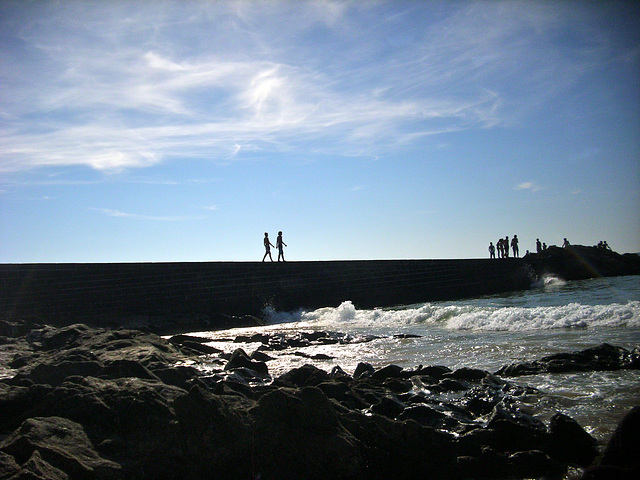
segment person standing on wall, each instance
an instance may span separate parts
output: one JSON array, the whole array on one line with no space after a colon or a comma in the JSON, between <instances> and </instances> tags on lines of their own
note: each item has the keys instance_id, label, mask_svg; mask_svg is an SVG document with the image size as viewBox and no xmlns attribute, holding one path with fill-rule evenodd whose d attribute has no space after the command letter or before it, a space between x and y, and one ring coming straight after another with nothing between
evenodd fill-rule
<instances>
[{"instance_id":1,"label":"person standing on wall","mask_svg":"<svg viewBox=\"0 0 640 480\"><path fill-rule=\"evenodd\" d=\"M268 233L266 232L265 231L264 238L265 253L262 259L263 263L268 255L270 259L272 263L273 262L272 255L271 257L270 247L275 247L270 241L268 237Z\"/></svg>"},{"instance_id":2,"label":"person standing on wall","mask_svg":"<svg viewBox=\"0 0 640 480\"><path fill-rule=\"evenodd\" d=\"M285 246L287 246L287 244L283 242L282 235L282 231L279 231L278 234L276 243L276 247L278 250L278 257L277 261L280 262L280 258L282 258L282 261L285 262L283 248Z\"/></svg>"}]
</instances>

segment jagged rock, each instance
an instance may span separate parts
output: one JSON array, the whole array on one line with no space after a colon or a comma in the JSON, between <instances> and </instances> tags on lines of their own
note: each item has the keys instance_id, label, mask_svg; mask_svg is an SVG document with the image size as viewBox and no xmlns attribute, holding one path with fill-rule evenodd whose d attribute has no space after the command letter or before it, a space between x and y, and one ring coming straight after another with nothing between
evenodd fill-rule
<instances>
[{"instance_id":1,"label":"jagged rock","mask_svg":"<svg viewBox=\"0 0 640 480\"><path fill-rule=\"evenodd\" d=\"M37 417L25 420L21 427L0 443L0 450L14 457L18 463L27 463L37 450L41 457L50 465L69 474L73 478L94 478L100 480L113 480L122 478L122 467L115 462L99 457L81 425L64 418L56 417Z\"/></svg>"},{"instance_id":2,"label":"jagged rock","mask_svg":"<svg viewBox=\"0 0 640 480\"><path fill-rule=\"evenodd\" d=\"M372 365L368 363L360 362L356 367L354 374L353 373L354 378L359 378L363 376L370 376L374 373L375 369Z\"/></svg>"},{"instance_id":3,"label":"jagged rock","mask_svg":"<svg viewBox=\"0 0 640 480\"><path fill-rule=\"evenodd\" d=\"M0 452L0 478L7 479L11 477L19 472L21 468L19 464L16 461L14 457L1 451Z\"/></svg>"},{"instance_id":4,"label":"jagged rock","mask_svg":"<svg viewBox=\"0 0 640 480\"><path fill-rule=\"evenodd\" d=\"M276 386L298 387L311 386L316 386L321 383L328 381L330 377L328 373L310 364L306 364L301 367L295 368L275 379L273 383Z\"/></svg>"},{"instance_id":5,"label":"jagged rock","mask_svg":"<svg viewBox=\"0 0 640 480\"><path fill-rule=\"evenodd\" d=\"M596 371L605 371L625 369L640 369L640 364L638 352L628 350L622 347L615 347L605 343L598 346L577 352L560 353L544 357L536 361L504 366L497 371L495 375L507 377L545 373L562 373Z\"/></svg>"},{"instance_id":6,"label":"jagged rock","mask_svg":"<svg viewBox=\"0 0 640 480\"><path fill-rule=\"evenodd\" d=\"M268 376L268 368L265 362L257 362L252 360L243 349L236 349L231 356L224 368L226 370L231 370L239 368L245 368L253 371L259 374L263 377Z\"/></svg>"},{"instance_id":7,"label":"jagged rock","mask_svg":"<svg viewBox=\"0 0 640 480\"><path fill-rule=\"evenodd\" d=\"M255 453L256 471L265 478L296 479L302 478L315 479L337 478L344 479L361 479L363 466L359 443L349 431L342 426L332 404L319 388L306 387L297 391L278 389L262 397L250 412L255 420L255 430L256 440L263 447Z\"/></svg>"},{"instance_id":8,"label":"jagged rock","mask_svg":"<svg viewBox=\"0 0 640 480\"><path fill-rule=\"evenodd\" d=\"M576 421L564 414L557 413L550 419L549 426L549 431L551 439L551 448L553 452L553 456L564 463L584 467L589 466L597 454L597 441L583 429Z\"/></svg>"}]
</instances>

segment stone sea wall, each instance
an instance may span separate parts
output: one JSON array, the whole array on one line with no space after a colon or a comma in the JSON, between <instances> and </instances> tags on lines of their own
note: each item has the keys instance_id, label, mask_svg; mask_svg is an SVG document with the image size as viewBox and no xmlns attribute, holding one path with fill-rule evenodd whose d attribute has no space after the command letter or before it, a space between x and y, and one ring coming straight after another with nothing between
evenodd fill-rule
<instances>
[{"instance_id":1,"label":"stone sea wall","mask_svg":"<svg viewBox=\"0 0 640 480\"><path fill-rule=\"evenodd\" d=\"M110 326L121 325L137 327L146 324L158 331L239 326L257 322L267 306L283 311L335 306L349 299L358 308L386 307L441 300L456 299L527 289L543 274L556 274L568 280L599 276L640 274L640 258L589 247L552 248L542 253L514 259L331 261L274 263L244 262L63 264L0 264L0 316L9 319L42 317L59 325L67 325L80 321L95 325Z\"/></svg>"}]
</instances>

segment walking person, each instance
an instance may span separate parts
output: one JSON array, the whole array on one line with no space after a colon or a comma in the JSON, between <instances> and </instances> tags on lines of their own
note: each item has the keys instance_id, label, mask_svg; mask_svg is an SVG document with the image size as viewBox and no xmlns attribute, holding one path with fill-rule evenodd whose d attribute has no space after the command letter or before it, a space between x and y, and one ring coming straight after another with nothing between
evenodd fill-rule
<instances>
[{"instance_id":1,"label":"walking person","mask_svg":"<svg viewBox=\"0 0 640 480\"><path fill-rule=\"evenodd\" d=\"M275 247L270 241L268 237L268 233L266 232L265 231L264 238L265 253L262 259L263 263L268 255L270 259L272 263L273 262L272 255L271 257L270 247Z\"/></svg>"},{"instance_id":2,"label":"walking person","mask_svg":"<svg viewBox=\"0 0 640 480\"><path fill-rule=\"evenodd\" d=\"M277 261L280 262L280 258L282 258L282 261L285 262L283 248L284 246L288 246L283 242L282 235L282 231L279 231L278 234L276 243L276 247L278 250L278 257Z\"/></svg>"}]
</instances>

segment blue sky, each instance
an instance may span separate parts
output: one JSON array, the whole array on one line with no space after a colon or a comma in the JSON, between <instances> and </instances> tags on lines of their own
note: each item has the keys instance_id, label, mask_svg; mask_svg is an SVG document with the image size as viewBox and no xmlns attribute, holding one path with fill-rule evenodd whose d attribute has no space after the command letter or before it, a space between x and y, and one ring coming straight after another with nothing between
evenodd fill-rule
<instances>
[{"instance_id":1,"label":"blue sky","mask_svg":"<svg viewBox=\"0 0 640 480\"><path fill-rule=\"evenodd\" d=\"M396 1L365 2L221 1L4 1L0 3L0 262L260 261L264 231L273 239L283 230L288 260L486 257L488 242L517 233L522 251L535 248L535 239L559 246L565 236L573 243L591 245L605 239L618 252L640 252L640 4L636 2Z\"/></svg>"}]
</instances>

